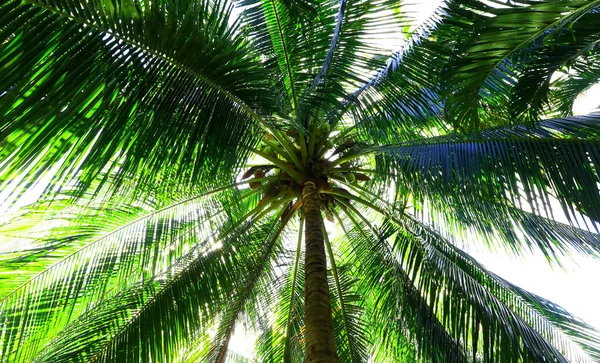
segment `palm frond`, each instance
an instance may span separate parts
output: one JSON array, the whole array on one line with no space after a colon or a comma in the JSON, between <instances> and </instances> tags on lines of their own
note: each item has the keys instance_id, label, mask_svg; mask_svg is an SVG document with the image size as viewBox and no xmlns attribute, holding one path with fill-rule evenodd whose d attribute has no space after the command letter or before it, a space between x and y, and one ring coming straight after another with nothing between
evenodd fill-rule
<instances>
[{"instance_id":1,"label":"palm frond","mask_svg":"<svg viewBox=\"0 0 600 363\"><path fill-rule=\"evenodd\" d=\"M455 247L442 236L429 227L408 216L397 216L393 210L378 211L391 217L392 223L402 229L391 230L395 240L393 247L399 263L438 318L446 330L466 348L472 350L475 359L482 350L483 360L495 359L511 361L518 358L537 360L550 357L565 362L567 358L579 361L593 361L598 353L598 332L554 305L538 303L531 304L527 302L530 298L519 296L519 289L513 290L501 279L486 270L470 257ZM347 203L347 207L358 213L356 209ZM368 220L364 219L365 224L369 225ZM573 335L579 329L580 334Z\"/></svg>"},{"instance_id":2,"label":"palm frond","mask_svg":"<svg viewBox=\"0 0 600 363\"><path fill-rule=\"evenodd\" d=\"M455 24L462 30L462 35L458 39L447 74L447 91L448 99L445 104L448 121L460 129L471 131L476 130L480 125L480 113L485 112L494 113L500 111L501 105L508 102L507 98L518 74L519 63L529 55L531 46L535 41L540 41L550 34L554 34L578 21L586 14L600 6L599 1L490 1L485 3L476 1L457 1L453 6L456 10ZM482 108L492 106L487 112ZM459 12L466 13L460 17Z\"/></svg>"},{"instance_id":3,"label":"palm frond","mask_svg":"<svg viewBox=\"0 0 600 363\"><path fill-rule=\"evenodd\" d=\"M555 29L543 38L534 43L528 53L518 79L512 91L510 106L511 115L517 122L535 122L543 115L554 111L548 99L548 95L551 91L552 85L552 77L558 70L580 61L579 58L586 58L593 52L600 40L600 31L596 25L600 20L600 11L595 11L583 15L568 27ZM563 116L570 116L570 113Z\"/></svg>"},{"instance_id":4,"label":"palm frond","mask_svg":"<svg viewBox=\"0 0 600 363\"><path fill-rule=\"evenodd\" d=\"M365 139L377 143L388 143L402 138L421 137L413 128L426 129L439 128L441 132L447 128L441 118L442 106L437 79L448 59L450 51L444 47L443 42L435 42L430 39L444 32L438 29L445 14L445 9L442 5L426 21L414 30L410 36L402 45L368 81L361 85L350 94L346 95L341 106L328 114L329 123L337 124L344 115L350 124L355 123L365 135Z\"/></svg>"},{"instance_id":5,"label":"palm frond","mask_svg":"<svg viewBox=\"0 0 600 363\"><path fill-rule=\"evenodd\" d=\"M248 216L254 214L258 217L265 206L255 208L256 200L242 200L237 192L227 192L211 200L201 196L180 202L162 210L145 216L112 230L96 239L81 243L82 247L49 266L15 289L3 291L3 316L2 356L31 357L45 341L57 334L63 326L94 305L98 300L116 293L119 289L140 281L146 281L162 271L192 248L200 248L212 244L214 240L240 231L241 225ZM229 223L230 208L237 209L236 213L251 210L246 216L240 216L234 224ZM213 231L221 230L218 236ZM69 310L69 314L61 313Z\"/></svg>"},{"instance_id":6,"label":"palm frond","mask_svg":"<svg viewBox=\"0 0 600 363\"><path fill-rule=\"evenodd\" d=\"M600 240L600 235L596 233L548 218L508 205L490 200L483 200L477 205L469 205L459 202L448 205L436 203L425 202L421 210L415 208L414 215L445 230L450 234L458 238L469 235L480 237L487 243L489 247L501 248L511 253L518 254L526 250L533 251L540 251L551 262L561 265L565 256L577 257L577 253L583 255L598 256L598 251ZM598 230L598 224L589 224L586 228Z\"/></svg>"},{"instance_id":7,"label":"palm frond","mask_svg":"<svg viewBox=\"0 0 600 363\"><path fill-rule=\"evenodd\" d=\"M254 221L254 228L240 231L222 241L222 246L209 246L203 249L195 247L163 273L155 276L146 283L140 283L96 305L68 326L53 342L49 343L37 359L41 361L60 361L72 356L75 360L90 356L89 361L140 360L146 362L173 356L183 347L183 342L201 328L203 323L220 312L225 312L232 299L238 296L238 289L246 285L256 271L255 267L264 263L278 238L273 238L273 230L278 225L284 226L277 215L272 215L264 221ZM140 343L139 349L132 350L126 349L134 341ZM158 312L165 312L164 319L154 319Z\"/></svg>"},{"instance_id":8,"label":"palm frond","mask_svg":"<svg viewBox=\"0 0 600 363\"><path fill-rule=\"evenodd\" d=\"M383 65L381 59L387 55L385 51L367 41L370 38L392 33L399 33L406 20L397 14L403 6L393 1L382 0L374 1L350 0L346 1L342 0L337 7L336 23L329 41L329 48L317 73L302 96L303 111L300 116L308 127L308 117L318 118L319 113L327 114L338 111L340 104L338 100L347 95L349 89L354 89L367 82L371 74L370 69Z\"/></svg>"},{"instance_id":9,"label":"palm frond","mask_svg":"<svg viewBox=\"0 0 600 363\"><path fill-rule=\"evenodd\" d=\"M265 249L264 254L259 257L255 262L254 268L249 271L247 279L244 284L239 285L235 292L235 300L224 309L218 330L212 346L209 352L209 361L213 360L218 363L225 362L227 352L230 339L236 324L241 315L245 310L250 315L255 315L256 307L253 307L253 300L264 299L263 303L268 306L270 305L268 302L273 295L277 296L277 291L273 287L272 281L275 280L275 264L272 260L277 261L275 257L282 249L281 236L284 229L297 210L298 203L292 213L283 218L281 225L273 224L270 228L263 243ZM280 220L286 211L287 205L281 209L277 217Z\"/></svg>"},{"instance_id":10,"label":"palm frond","mask_svg":"<svg viewBox=\"0 0 600 363\"><path fill-rule=\"evenodd\" d=\"M552 323L556 327L566 336L585 351L589 356L596 360L600 359L600 334L596 329L580 319L574 316L558 305L548 300L527 291L496 276L501 281L517 294L523 303L532 306L542 318L539 320L546 320Z\"/></svg>"},{"instance_id":11,"label":"palm frond","mask_svg":"<svg viewBox=\"0 0 600 363\"><path fill-rule=\"evenodd\" d=\"M448 361L463 362L467 361L463 350L454 339L446 331L399 263L386 239L395 233L395 228L389 224L377 229L366 219L356 220L364 215L347 203L345 213L350 221L351 230L345 229L345 237L352 248L351 258L359 276L358 290L363 296L363 304L366 313L367 325L371 339L371 353L381 361L391 361L414 362L420 357L435 362L443 362ZM343 226L341 219L339 224Z\"/></svg>"},{"instance_id":12,"label":"palm frond","mask_svg":"<svg viewBox=\"0 0 600 363\"><path fill-rule=\"evenodd\" d=\"M334 333L336 337L336 347L338 351L338 355L341 362L363 362L368 361L368 352L367 348L369 343L365 336L367 331L363 308L360 306L361 296L356 290L356 278L351 274L352 264L348 262L339 266L336 262L336 255L332 247L332 243L329 239L325 225L323 225L323 229L325 238L325 243L330 263L331 274L329 283L332 294L332 304L334 327Z\"/></svg>"},{"instance_id":13,"label":"palm frond","mask_svg":"<svg viewBox=\"0 0 600 363\"><path fill-rule=\"evenodd\" d=\"M363 196L362 201L369 200L368 205L386 216L386 210L402 211L408 204L413 209L412 214L421 220L433 224L457 238L468 236L481 238L491 247L501 248L513 253L519 253L527 249L531 250L536 249L542 252L548 260L560 265L565 256L575 257L574 252L589 255L598 256L600 235L589 230L598 230L598 224L589 222L585 228L580 228L529 212L516 207L508 200L499 201L498 199L479 197L477 201L468 200L461 195L445 195L445 199L441 200L431 197L412 194L410 185L395 184L396 192L390 193L392 187L385 180L391 176L385 175L383 183L375 179L364 187L350 183L342 178L335 179L347 188ZM340 197L349 196L339 192Z\"/></svg>"},{"instance_id":14,"label":"palm frond","mask_svg":"<svg viewBox=\"0 0 600 363\"><path fill-rule=\"evenodd\" d=\"M573 114L573 107L577 97L596 84L600 83L600 54L594 52L592 56L578 58L571 64L569 64L567 69L568 73L565 77L560 79L553 83L549 97L549 102L556 113L561 116L569 116ZM600 107L600 103L597 105Z\"/></svg>"},{"instance_id":15,"label":"palm frond","mask_svg":"<svg viewBox=\"0 0 600 363\"><path fill-rule=\"evenodd\" d=\"M256 349L258 360L266 362L299 362L304 359L303 326L304 307L302 303L304 279L304 268L302 251L304 219L301 215L299 223L297 243L293 260L286 272L279 280L283 285L278 292L271 310L267 313L276 316L269 327L263 329L263 333L259 336Z\"/></svg>"},{"instance_id":16,"label":"palm frond","mask_svg":"<svg viewBox=\"0 0 600 363\"><path fill-rule=\"evenodd\" d=\"M59 191L55 191L49 200L42 199L7 213L0 222L0 235L2 239L0 246L0 268L3 272L0 298L4 297L4 293L12 290L11 285L15 288L56 262L80 249L87 243L115 230L115 227L122 226L151 215L156 211L189 199L190 195L179 198L175 193L171 199L149 191L144 191L145 187L141 185L130 186L123 183L114 195L109 187L98 183L92 187L100 192L79 194L77 185L63 185ZM207 194L194 192L197 200L201 200ZM143 200L136 198L139 192L149 196Z\"/></svg>"},{"instance_id":17,"label":"palm frond","mask_svg":"<svg viewBox=\"0 0 600 363\"><path fill-rule=\"evenodd\" d=\"M511 355L518 355L526 359L540 360L551 357L558 361L595 361L600 353L600 334L588 325L570 315L563 309L553 304L543 304L543 299L536 299L535 295L529 294L520 295L525 291L517 288L487 271L473 259L447 241L438 233L413 219L405 218L404 226L413 236L398 235L396 242L401 251L407 267L420 275L422 285L437 295L433 300L443 314L445 324L459 336L465 334L464 341L468 339L467 333L473 334L474 345L483 343L484 361L494 356L502 360L505 355L509 361ZM453 294L441 293L442 286L449 290L457 289L463 293ZM422 246L412 245L409 240L415 238L420 242ZM459 299L467 303L471 308L466 308ZM482 343L477 335L481 333L483 339ZM473 352L478 351L477 347L473 345Z\"/></svg>"},{"instance_id":18,"label":"palm frond","mask_svg":"<svg viewBox=\"0 0 600 363\"><path fill-rule=\"evenodd\" d=\"M266 59L265 64L271 71L283 90L287 104L282 105L283 116L287 117L291 113L297 117L299 110L299 101L302 93L318 68L327 50L327 46L323 41L336 20L332 17L335 13L333 0L322 3L313 0L291 1L256 0L244 0L236 2L243 11L242 18L248 28L249 38L254 46Z\"/></svg>"},{"instance_id":19,"label":"palm frond","mask_svg":"<svg viewBox=\"0 0 600 363\"><path fill-rule=\"evenodd\" d=\"M473 137L453 135L397 145L380 147L378 151L382 153L381 166L385 171L389 167L396 170L397 177L419 197L428 195L441 202L452 199L477 204L478 198L500 202L507 200L515 206L528 205L536 214L553 216L549 196L553 195L560 203L566 215L574 219L576 215L575 209L596 221L600 220L600 195L598 191L599 139L598 114L560 119L540 121L532 127L520 126L491 129Z\"/></svg>"},{"instance_id":20,"label":"palm frond","mask_svg":"<svg viewBox=\"0 0 600 363\"><path fill-rule=\"evenodd\" d=\"M1 158L4 164L0 178L1 187L21 190L32 181L47 175L56 186L74 179L82 180L82 190L101 172L140 182L151 179L159 188L161 180L175 179L181 186L197 183L201 175L231 180L231 174L247 154L247 147L256 141L255 127L260 121L259 114L271 109L269 83L255 54L240 35L236 24L229 25L231 7L225 1L151 2L128 0L117 4L92 2L10 2L3 5L0 34L3 78L0 82L0 112L4 115L0 127Z\"/></svg>"}]
</instances>

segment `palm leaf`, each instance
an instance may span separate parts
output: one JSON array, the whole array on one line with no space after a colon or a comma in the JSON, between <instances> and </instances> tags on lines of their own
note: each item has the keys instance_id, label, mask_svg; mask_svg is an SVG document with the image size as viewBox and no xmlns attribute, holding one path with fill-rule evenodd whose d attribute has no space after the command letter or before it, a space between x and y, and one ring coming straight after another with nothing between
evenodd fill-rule
<instances>
[{"instance_id":1,"label":"palm leaf","mask_svg":"<svg viewBox=\"0 0 600 363\"><path fill-rule=\"evenodd\" d=\"M491 1L485 4L477 1L464 1L456 2L457 11L467 10L464 23L456 22L463 31L464 35L456 47L448 73L446 112L450 122L462 129L475 130L480 124L480 114L482 106L506 103L496 98L506 97L516 76L515 70L522 57L526 57L533 42L540 40L550 33L557 32L575 22L594 9L600 7L600 1Z\"/></svg>"},{"instance_id":2,"label":"palm leaf","mask_svg":"<svg viewBox=\"0 0 600 363\"><path fill-rule=\"evenodd\" d=\"M586 58L594 49L600 40L600 32L596 25L600 19L600 12L596 11L586 14L566 28L559 28L532 45L520 75L512 92L510 107L512 116L518 121L535 122L545 113L554 111L548 101L548 95L552 86L552 76L563 67L568 67L572 64L579 62L579 58ZM564 96L564 100L570 99ZM564 115L570 117L570 113Z\"/></svg>"},{"instance_id":3,"label":"palm leaf","mask_svg":"<svg viewBox=\"0 0 600 363\"><path fill-rule=\"evenodd\" d=\"M600 335L593 328L572 316L556 305L549 304L529 293L522 294L524 290L517 288L487 271L469 256L455 247L436 232L414 220L406 219L405 226L422 244L422 255L415 251L403 237L398 237L396 242L402 244L401 248L409 266L415 263L410 269L439 269L440 273L426 273L421 270L424 285L437 290L441 286L451 289L455 287L465 292L452 297L463 296L471 307L471 311L460 310L460 303L456 304L457 311L452 308L454 301L447 301L449 295L444 294L440 299L445 321L451 324L460 324L454 328L459 335L469 332L479 334L477 325L481 324L483 330L491 328L505 331L499 334L500 339L495 342L491 332L487 334L482 330L484 357L492 357L494 349L498 358L516 354L536 360L552 357L559 361L595 361L600 353ZM459 313L458 321L454 321L452 315ZM436 276L442 277L447 281L443 284ZM468 319L475 323L468 329ZM505 344L512 345L515 349L508 349ZM501 342L508 337L512 342ZM500 318L501 323L491 323ZM438 287L431 283L437 280ZM485 339L491 339L487 345ZM473 345L474 352L478 349Z\"/></svg>"},{"instance_id":4,"label":"palm leaf","mask_svg":"<svg viewBox=\"0 0 600 363\"><path fill-rule=\"evenodd\" d=\"M573 109L574 103L577 97L596 84L600 81L600 56L596 51L590 57L581 57L573 61L573 63L568 65L569 74L553 83L549 98L549 102L557 114L563 116L569 116L573 114Z\"/></svg>"},{"instance_id":5,"label":"palm leaf","mask_svg":"<svg viewBox=\"0 0 600 363\"><path fill-rule=\"evenodd\" d=\"M302 121L307 122L306 117L318 118L320 112L328 114L339 110L339 99L347 95L349 89L354 89L367 82L372 73L366 70L383 65L381 59L388 54L375 44L369 44L368 39L391 33L398 33L406 22L405 18L396 14L403 7L395 2L385 0L373 1L349 0L339 2L335 26L329 40L329 48L319 70L302 96L303 111L300 116Z\"/></svg>"},{"instance_id":6,"label":"palm leaf","mask_svg":"<svg viewBox=\"0 0 600 363\"><path fill-rule=\"evenodd\" d=\"M41 199L32 204L20 207L14 213L8 213L0 224L0 233L2 240L0 251L0 268L3 272L3 291L0 296L4 296L4 292L12 290L10 286L17 287L38 273L44 270L54 263L75 252L88 242L114 230L116 226L124 226L165 207L167 208L173 201L148 191L139 185L132 187L124 183L111 198L111 190L106 186L94 185L93 189L99 190L98 196L91 193L74 196L77 192L78 186L65 185L48 200ZM144 200L136 200L138 193L145 193L149 197ZM174 195L175 203L183 201Z\"/></svg>"},{"instance_id":7,"label":"palm leaf","mask_svg":"<svg viewBox=\"0 0 600 363\"><path fill-rule=\"evenodd\" d=\"M265 250L270 251L263 243L264 238L270 234L271 226L280 221L271 218L262 226L245 235L234 236L224 243L224 247L202 252L196 249L184 256L164 273L153 278L149 283L135 286L100 304L66 328L58 338L49 344L39 357L38 361L62 361L70 359L79 360L84 357L90 361L110 361L127 359L140 360L146 362L170 356L180 348L183 340L200 328L203 321L228 305L228 298L234 296L236 283L246 281L254 263L263 263ZM139 349L131 350L125 349L132 341L139 342L143 345ZM159 311L168 311L164 319L154 319ZM168 330L167 339L162 333ZM236 248L243 254L235 253Z\"/></svg>"},{"instance_id":8,"label":"palm leaf","mask_svg":"<svg viewBox=\"0 0 600 363\"><path fill-rule=\"evenodd\" d=\"M281 362L299 362L304 359L303 324L304 307L302 303L304 279L303 271L304 267L302 254L303 228L304 219L301 217L299 224L298 235L293 262L289 264L287 271L278 280L282 285L274 299L272 309L266 311L268 315L275 315L269 327L263 329L263 333L259 336L256 348L258 361ZM270 318L264 317L267 322Z\"/></svg>"},{"instance_id":9,"label":"palm leaf","mask_svg":"<svg viewBox=\"0 0 600 363\"><path fill-rule=\"evenodd\" d=\"M355 287L356 283L356 278L351 272L352 266L351 261L339 266L336 262L336 256L328 237L325 237L325 242L330 262L332 277L329 282L332 294L333 308L334 333L336 337L336 347L338 351L338 356L342 362L363 362L368 361L368 352L367 347L369 343L365 336L367 323L364 319L364 312L360 304L361 296L357 291ZM326 228L323 224L324 236L327 236Z\"/></svg>"},{"instance_id":10,"label":"palm leaf","mask_svg":"<svg viewBox=\"0 0 600 363\"><path fill-rule=\"evenodd\" d=\"M511 253L518 254L526 250L538 250L551 262L561 265L565 256L577 257L577 253L585 255L597 256L600 239L600 235L583 228L598 229L598 225L592 223L580 228L554 220L517 208L490 200L482 200L478 205L466 205L457 201L447 206L442 203L433 203L426 201L421 209L415 208L414 214L438 226L457 238L468 235L482 237L489 247L500 247ZM430 214L428 219L422 215L426 213Z\"/></svg>"},{"instance_id":11,"label":"palm leaf","mask_svg":"<svg viewBox=\"0 0 600 363\"><path fill-rule=\"evenodd\" d=\"M437 74L441 72L448 59L450 52L444 47L442 42L434 42L430 39L443 31L437 28L443 26L442 21L445 9L441 6L421 25L415 29L399 50L395 51L375 75L351 93L346 95L342 104L339 108L329 113L330 122L335 124L343 117L347 118L344 122L354 123L366 134L365 139L372 142L383 143L405 138L422 136L415 132L415 128L428 130L435 127L445 131L447 127L441 119L442 107L437 81Z\"/></svg>"},{"instance_id":12,"label":"palm leaf","mask_svg":"<svg viewBox=\"0 0 600 363\"><path fill-rule=\"evenodd\" d=\"M286 216L278 228L276 223L273 223L263 242L265 250L263 254L255 262L255 267L249 271L247 280L244 284L240 284L235 293L236 297L234 302L230 303L224 311L216 337L209 352L208 360L213 360L218 363L225 361L230 338L237 322L243 312L247 311L249 315L254 315L256 310L256 306L252 306L254 300L263 299L259 302L268 306L271 295L277 295L277 291L273 287L272 281L276 279L274 269L277 261L274 257L282 250L281 236L284 229L295 212L297 208L297 206L293 213ZM287 206L286 204L277 215L277 219L281 219L286 210Z\"/></svg>"},{"instance_id":13,"label":"palm leaf","mask_svg":"<svg viewBox=\"0 0 600 363\"><path fill-rule=\"evenodd\" d=\"M201 248L212 242L215 228L223 228L223 237L237 230L246 217L240 217L238 223L228 226L228 209L238 207L239 212L253 208L253 203L242 204L237 193L221 195L219 199L204 200L204 204L199 204L204 195L177 203L167 208L140 218L87 243L69 255L39 273L16 289L4 291L2 316L5 332L3 336L3 355L31 356L45 340L54 336L62 327L105 296L114 295L116 289L125 287L140 280L144 281L159 273L192 247ZM21 330L28 334L16 334ZM71 313L63 315L63 310Z\"/></svg>"},{"instance_id":14,"label":"palm leaf","mask_svg":"<svg viewBox=\"0 0 600 363\"><path fill-rule=\"evenodd\" d=\"M457 339L472 350L474 356L483 349L483 360L495 359L511 361L518 357L536 360L551 357L565 362L563 355L577 361L592 361L598 354L598 333L586 324L570 316L566 320L564 309L548 304L527 302L532 297L520 297L519 289L513 290L503 280L488 272L471 258L455 247L437 232L408 216L403 218L396 216L394 210L387 209L379 212L391 217L393 222L405 230L398 231L395 238L394 249L398 254L399 262L433 309L446 329ZM368 206L368 202L355 198L358 202ZM573 336L577 330L581 334Z\"/></svg>"},{"instance_id":15,"label":"palm leaf","mask_svg":"<svg viewBox=\"0 0 600 363\"><path fill-rule=\"evenodd\" d=\"M300 1L244 0L238 2L238 6L243 9L242 18L248 29L251 41L258 51L267 58L266 65L273 73L276 80L281 83L287 104L282 105L283 116L287 116L291 112L298 116L300 95L306 87L306 82L311 79L327 49L322 40L329 32L335 11L333 7L334 2L327 2L323 4L312 0Z\"/></svg>"},{"instance_id":16,"label":"palm leaf","mask_svg":"<svg viewBox=\"0 0 600 363\"><path fill-rule=\"evenodd\" d=\"M599 158L598 115L588 115L569 118L541 121L532 127L519 126L486 130L477 136L464 138L454 135L428 139L423 142L412 142L402 145L386 146L376 149L383 154L382 168L389 166L396 169L399 177L418 196L435 195L438 201L457 198L477 204L477 199L500 201L507 199L515 206L526 204L537 214L552 216L550 201L548 195L554 195L560 203L566 215L575 218L575 209L596 221L600 220L600 195L597 188Z\"/></svg>"},{"instance_id":17,"label":"palm leaf","mask_svg":"<svg viewBox=\"0 0 600 363\"><path fill-rule=\"evenodd\" d=\"M148 2L128 0L120 3L90 2L83 6L78 2L10 2L2 7L0 42L4 44L1 57L3 61L0 89L0 111L4 115L0 135L3 146L0 156L5 164L0 179L1 186L22 189L26 183L49 173L52 181L58 185L74 178L84 181L82 189L104 169L121 181L126 177L137 181L169 179L176 175L179 184L186 185L205 173L229 177L246 152L245 148L257 140L253 128L261 120L257 114L270 108L271 100L255 98L257 94L268 95L269 83L253 53L234 25L229 25L230 8L222 1ZM13 185L17 175L24 179L19 185Z\"/></svg>"},{"instance_id":18,"label":"palm leaf","mask_svg":"<svg viewBox=\"0 0 600 363\"><path fill-rule=\"evenodd\" d=\"M426 301L415 287L402 267L398 262L386 239L397 231L390 223L376 229L367 219L357 220L362 214L348 204L346 214L353 227L344 234L353 250L351 260L356 265L361 277L357 288L363 296L362 300L366 310L367 327L372 338L371 353L382 361L395 361L414 362L419 357L436 362L452 361L465 362L466 358L462 349L454 339L449 335L428 306ZM411 341L415 336L419 344L415 347Z\"/></svg>"}]
</instances>

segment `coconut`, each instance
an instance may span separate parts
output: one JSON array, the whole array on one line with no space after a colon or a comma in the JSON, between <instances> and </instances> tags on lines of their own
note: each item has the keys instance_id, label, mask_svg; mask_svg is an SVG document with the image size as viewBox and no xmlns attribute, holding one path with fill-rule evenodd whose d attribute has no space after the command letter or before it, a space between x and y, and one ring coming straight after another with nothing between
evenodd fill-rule
<instances>
[{"instance_id":1,"label":"coconut","mask_svg":"<svg viewBox=\"0 0 600 363\"><path fill-rule=\"evenodd\" d=\"M262 169L258 169L254 172L254 176L257 178L263 178L265 175L264 171Z\"/></svg>"},{"instance_id":2,"label":"coconut","mask_svg":"<svg viewBox=\"0 0 600 363\"><path fill-rule=\"evenodd\" d=\"M371 179L370 177L364 174L358 173L355 176L357 180L362 181L370 181Z\"/></svg>"}]
</instances>

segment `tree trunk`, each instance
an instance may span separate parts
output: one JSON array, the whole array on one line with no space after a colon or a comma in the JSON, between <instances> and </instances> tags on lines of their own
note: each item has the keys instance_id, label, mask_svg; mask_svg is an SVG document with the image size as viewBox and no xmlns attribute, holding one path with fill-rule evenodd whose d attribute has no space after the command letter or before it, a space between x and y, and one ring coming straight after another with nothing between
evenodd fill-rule
<instances>
[{"instance_id":1,"label":"tree trunk","mask_svg":"<svg viewBox=\"0 0 600 363\"><path fill-rule=\"evenodd\" d=\"M335 343L329 292L327 280L327 271L324 239L321 228L322 222L317 188L314 182L309 181L304 184L302 192L302 204L305 220L305 284L304 288L305 300L305 361L309 363L323 363L338 362Z\"/></svg>"}]
</instances>

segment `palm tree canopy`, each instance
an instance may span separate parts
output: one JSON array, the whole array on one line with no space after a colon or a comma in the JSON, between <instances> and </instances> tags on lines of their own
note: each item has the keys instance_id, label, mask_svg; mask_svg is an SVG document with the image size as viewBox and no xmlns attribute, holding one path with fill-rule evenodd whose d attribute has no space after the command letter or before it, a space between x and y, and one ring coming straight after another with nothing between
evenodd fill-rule
<instances>
[{"instance_id":1,"label":"palm tree canopy","mask_svg":"<svg viewBox=\"0 0 600 363\"><path fill-rule=\"evenodd\" d=\"M247 361L229 349L234 329L246 326L257 332L255 359L261 362L315 361L319 353L341 362L488 362L592 362L600 360L600 333L559 306L496 276L456 245L481 243L515 253L539 249L552 264L579 253L600 259L600 114L572 116L572 107L577 96L600 81L600 0L445 0L421 25L412 21L407 2L396 0L91 0L0 0L0 199L0 306L0 362L200 362ZM398 42L395 52L387 51L381 40ZM312 337L329 337L323 345Z\"/></svg>"}]
</instances>

